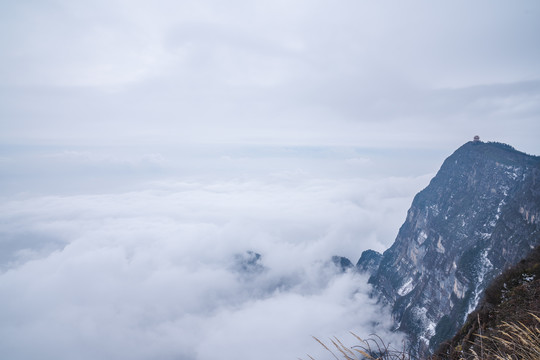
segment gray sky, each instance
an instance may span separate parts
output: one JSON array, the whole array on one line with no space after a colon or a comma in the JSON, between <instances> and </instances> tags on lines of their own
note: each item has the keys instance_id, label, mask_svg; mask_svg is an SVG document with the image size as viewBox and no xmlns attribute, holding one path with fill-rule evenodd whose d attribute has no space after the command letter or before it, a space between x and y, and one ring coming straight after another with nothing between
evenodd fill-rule
<instances>
[{"instance_id":1,"label":"gray sky","mask_svg":"<svg viewBox=\"0 0 540 360\"><path fill-rule=\"evenodd\" d=\"M19 1L0 3L0 293L9 295L0 298L0 352L11 359L175 359L187 360L226 359L294 359L308 354L324 360L324 351L311 337L347 336L349 329L365 337L374 331L399 347L400 334L388 334L389 315L368 298L369 287L364 276L337 273L328 258L342 254L355 262L365 248L383 251L392 243L415 193L427 185L446 157L477 133L482 139L508 143L525 152L540 155L540 109L540 2L456 1L228 1ZM238 272L251 250L263 255L250 274Z\"/></svg>"},{"instance_id":2,"label":"gray sky","mask_svg":"<svg viewBox=\"0 0 540 360\"><path fill-rule=\"evenodd\" d=\"M452 149L477 134L488 140L507 142L527 152L540 153L536 136L538 132L540 55L538 43L540 5L534 0L509 4L505 1L455 1L444 3L428 1L388 2L350 1L236 1L225 4L219 1L97 1L88 2L68 1L22 1L3 3L1 16L1 141L8 144L127 145L214 143L292 145L347 145L365 147L412 147Z\"/></svg>"}]
</instances>

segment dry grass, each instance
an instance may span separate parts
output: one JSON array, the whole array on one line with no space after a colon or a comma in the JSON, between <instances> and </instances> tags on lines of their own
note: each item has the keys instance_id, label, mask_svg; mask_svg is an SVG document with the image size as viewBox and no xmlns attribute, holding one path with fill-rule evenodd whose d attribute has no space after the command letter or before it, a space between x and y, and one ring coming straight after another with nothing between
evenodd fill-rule
<instances>
[{"instance_id":1,"label":"dry grass","mask_svg":"<svg viewBox=\"0 0 540 360\"><path fill-rule=\"evenodd\" d=\"M517 360L536 360L540 359L540 319L537 315L530 313L535 322L531 325L526 325L521 322L511 323L507 322L503 322L498 327L494 333L489 336L478 335L483 341L480 355L473 351L474 359Z\"/></svg>"},{"instance_id":2,"label":"dry grass","mask_svg":"<svg viewBox=\"0 0 540 360\"><path fill-rule=\"evenodd\" d=\"M332 355L334 359L339 360L341 359L346 360L412 360L412 357L403 350L398 350L391 348L379 337L375 335L367 339L362 339L351 331L351 335L357 339L358 343L355 345L350 347L345 345L337 338L330 339L331 345L328 346L322 341L316 337L313 337L320 345ZM309 354L308 356L311 360L315 360Z\"/></svg>"},{"instance_id":3,"label":"dry grass","mask_svg":"<svg viewBox=\"0 0 540 360\"><path fill-rule=\"evenodd\" d=\"M473 360L540 360L540 317L530 312L531 319L527 323L521 322L501 322L497 328L490 331L487 335L476 334L476 340L466 352L462 352L457 358L456 354L445 356L439 355L423 359L444 360L448 359ZM358 342L355 346L345 346L338 338L329 339L329 346L319 339L314 337L317 342L332 355L335 360L419 360L404 350L391 349L382 339L374 335L368 339L363 339L351 332ZM308 355L309 359L314 360L314 358Z\"/></svg>"}]
</instances>

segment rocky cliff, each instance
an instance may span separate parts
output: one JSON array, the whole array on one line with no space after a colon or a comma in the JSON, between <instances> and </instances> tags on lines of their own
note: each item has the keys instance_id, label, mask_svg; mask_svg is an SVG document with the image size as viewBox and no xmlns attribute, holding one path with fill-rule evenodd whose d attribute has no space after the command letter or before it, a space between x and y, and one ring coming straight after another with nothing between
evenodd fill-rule
<instances>
[{"instance_id":1,"label":"rocky cliff","mask_svg":"<svg viewBox=\"0 0 540 360\"><path fill-rule=\"evenodd\" d=\"M439 343L451 337L463 324L468 314L474 310L486 286L507 267L516 263L540 243L540 157L527 155L505 144L474 141L466 143L446 159L438 173L424 190L417 194L393 245L379 258L371 252L364 254L356 266L360 270L367 270L371 275L369 282L373 285L377 296L391 307L396 328L409 334L413 346L422 351L436 348Z\"/></svg>"}]
</instances>

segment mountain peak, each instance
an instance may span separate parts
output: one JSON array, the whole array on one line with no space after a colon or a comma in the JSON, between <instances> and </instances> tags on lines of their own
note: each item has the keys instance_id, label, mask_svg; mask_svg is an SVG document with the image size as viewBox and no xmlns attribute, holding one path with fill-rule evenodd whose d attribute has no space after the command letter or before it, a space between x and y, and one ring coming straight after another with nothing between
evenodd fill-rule
<instances>
[{"instance_id":1,"label":"mountain peak","mask_svg":"<svg viewBox=\"0 0 540 360\"><path fill-rule=\"evenodd\" d=\"M447 160L450 160L456 157L460 157L467 156L481 160L487 161L492 160L498 160L504 162L533 162L539 160L538 156L529 155L523 152L517 150L511 145L499 142L485 142L472 140L464 144L455 151Z\"/></svg>"}]
</instances>

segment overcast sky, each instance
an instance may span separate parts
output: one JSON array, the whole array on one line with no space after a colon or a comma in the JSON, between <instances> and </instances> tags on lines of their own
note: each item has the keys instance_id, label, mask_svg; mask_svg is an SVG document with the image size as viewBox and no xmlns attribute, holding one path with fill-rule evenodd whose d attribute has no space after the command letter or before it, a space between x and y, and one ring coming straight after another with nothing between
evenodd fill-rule
<instances>
[{"instance_id":1,"label":"overcast sky","mask_svg":"<svg viewBox=\"0 0 540 360\"><path fill-rule=\"evenodd\" d=\"M527 153L540 155L540 4L537 0L511 2L494 0L438 2L430 1L257 1L22 0L0 3L0 294L0 352L11 359L178 359L182 360L307 358L306 352L324 360L324 351L311 337L345 336L350 329L365 337L374 331L398 345L400 334L388 334L389 316L368 298L369 289L364 276L338 273L329 260L332 255L348 256L355 263L364 249L385 250L393 241L415 193L425 187L448 155L477 134L484 140L506 142ZM250 250L262 255L253 265Z\"/></svg>"},{"instance_id":2,"label":"overcast sky","mask_svg":"<svg viewBox=\"0 0 540 360\"><path fill-rule=\"evenodd\" d=\"M414 1L235 1L231 2L209 1L27 1L2 3L0 44L2 48L1 85L2 142L12 144L137 144L220 143L310 145L341 145L391 147L455 147L477 134L488 140L508 142L528 152L540 153L536 136L538 132L540 53L538 42L540 6L537 1L454 1L450 2Z\"/></svg>"}]
</instances>

